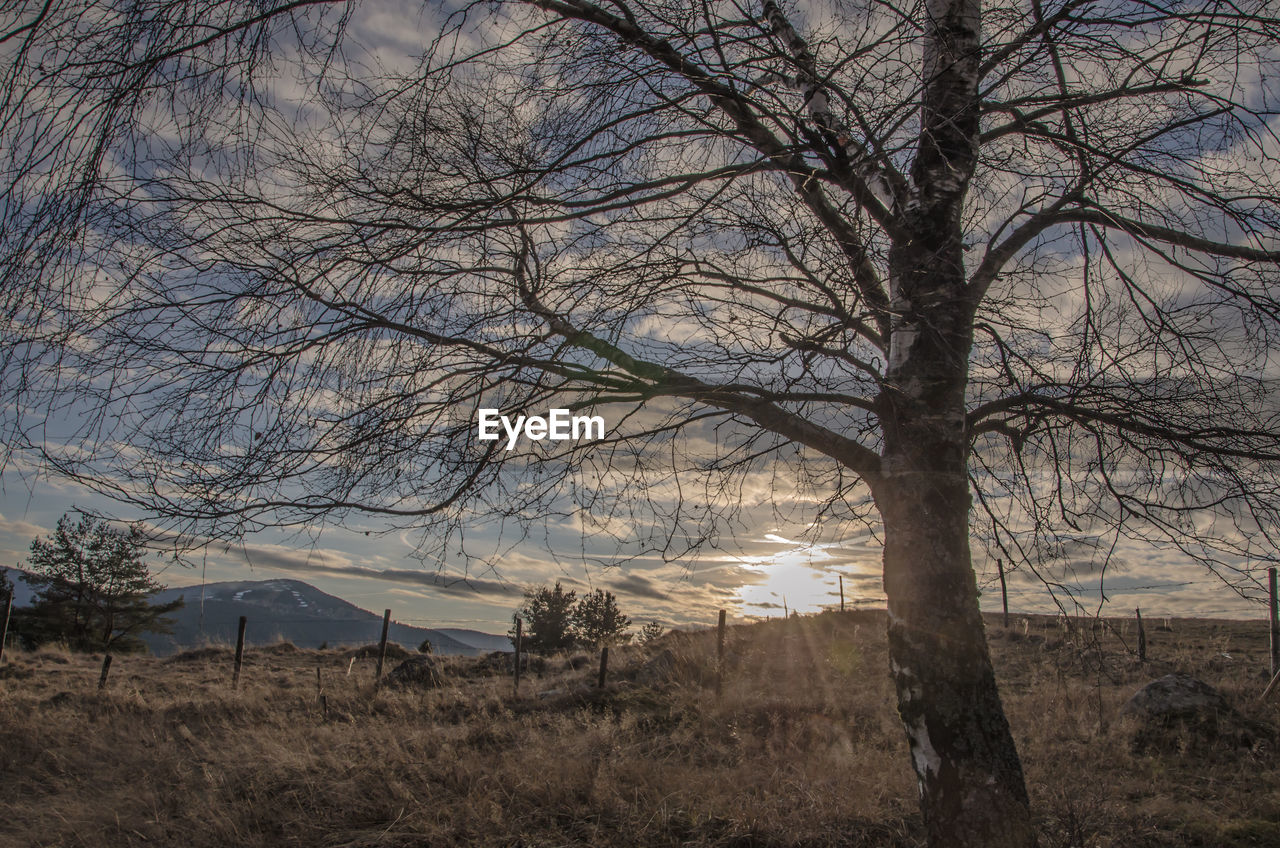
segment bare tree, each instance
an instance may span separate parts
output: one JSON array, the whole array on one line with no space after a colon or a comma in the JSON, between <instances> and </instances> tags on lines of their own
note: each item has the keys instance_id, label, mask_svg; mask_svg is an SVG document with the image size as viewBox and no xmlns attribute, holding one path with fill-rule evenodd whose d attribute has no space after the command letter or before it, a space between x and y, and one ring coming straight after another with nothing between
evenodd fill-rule
<instances>
[{"instance_id":1,"label":"bare tree","mask_svg":"<svg viewBox=\"0 0 1280 848\"><path fill-rule=\"evenodd\" d=\"M999 700L979 613L970 537L1031 566L1051 555L1061 530L1084 542L1127 536L1168 540L1221 572L1271 548L1279 451L1271 360L1276 349L1277 198L1273 90L1264 68L1276 58L1278 23L1268 2L1189 6L1125 0L837 0L809 5L794 21L779 6L661 0L488 2L422 11L422 55L403 56L374 43L359 11L268 7L246 19L235 4L150 3L29 5L4 23L4 388L8 457L28 454L206 538L359 513L430 528L441 552L471 523L495 514L531 524L568 514L593 532L675 557L714 540L757 479L814 493L818 517L882 521L892 668L931 845L1031 845L1035 839L1020 763ZM607 440L506 445L476 439L475 410L538 411L553 406L600 412L612 423ZM57 410L81 415L78 428L45 429Z\"/></svg>"}]
</instances>

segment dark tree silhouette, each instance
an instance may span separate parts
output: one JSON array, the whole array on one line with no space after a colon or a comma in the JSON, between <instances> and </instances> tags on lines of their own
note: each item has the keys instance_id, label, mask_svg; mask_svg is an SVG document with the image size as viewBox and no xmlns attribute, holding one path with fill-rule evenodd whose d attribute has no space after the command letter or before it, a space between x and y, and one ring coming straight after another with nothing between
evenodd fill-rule
<instances>
[{"instance_id":1,"label":"dark tree silhouette","mask_svg":"<svg viewBox=\"0 0 1280 848\"><path fill-rule=\"evenodd\" d=\"M526 592L524 605L516 612L524 621L523 648L534 653L548 653L570 649L575 645L574 612L577 599L576 592L564 589L558 580L552 588L540 587ZM510 634L514 640L514 626Z\"/></svg>"},{"instance_id":2,"label":"dark tree silhouette","mask_svg":"<svg viewBox=\"0 0 1280 848\"><path fill-rule=\"evenodd\" d=\"M603 589L595 589L579 599L573 610L573 628L576 641L580 644L594 648L628 641L630 637L626 632L631 623L631 619L622 613L613 594Z\"/></svg>"},{"instance_id":3,"label":"dark tree silhouette","mask_svg":"<svg viewBox=\"0 0 1280 848\"><path fill-rule=\"evenodd\" d=\"M657 621L651 621L643 625L636 639L640 644L645 645L654 642L662 636L665 631L664 627Z\"/></svg>"},{"instance_id":4,"label":"dark tree silhouette","mask_svg":"<svg viewBox=\"0 0 1280 848\"><path fill-rule=\"evenodd\" d=\"M1277 512L1276 341L1277 184L1273 60L1280 23L1265 0L1188 6L1124 0L829 0L793 20L775 3L551 0L424 8L422 54L374 51L357 7L147 1L18 5L3 21L3 230L0 234L6 449L162 516L170 528L205 538L360 514L424 527L441 560L473 522L499 515L522 527L569 520L634 552L658 550L673 559L712 542L761 487L807 496L813 521L876 521L882 529L892 668L931 845L1003 846L1035 841L1020 764L999 700L983 633L969 541L1037 570L1067 545L1108 547L1121 537L1165 540L1250 590L1241 557L1270 558ZM475 438L478 407L517 413L563 407L605 415L611 424L605 441L504 444Z\"/></svg>"},{"instance_id":5,"label":"dark tree silhouette","mask_svg":"<svg viewBox=\"0 0 1280 848\"><path fill-rule=\"evenodd\" d=\"M64 514L49 539L34 539L27 565L31 572L23 578L35 589L31 607L23 611L18 626L23 639L34 644L59 640L78 650L133 651L146 650L138 635L145 632L168 633L172 622L164 616L184 605L181 598L164 604L152 604L149 597L165 588L151 575L145 560L145 536L136 524L124 532L113 529L106 523L84 515L77 522Z\"/></svg>"}]
</instances>

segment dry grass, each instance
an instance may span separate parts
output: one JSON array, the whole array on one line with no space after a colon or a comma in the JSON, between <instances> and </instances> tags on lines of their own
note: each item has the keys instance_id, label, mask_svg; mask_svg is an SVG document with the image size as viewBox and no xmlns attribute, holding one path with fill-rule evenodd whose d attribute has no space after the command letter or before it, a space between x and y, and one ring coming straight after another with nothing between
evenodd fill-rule
<instances>
[{"instance_id":1,"label":"dry grass","mask_svg":"<svg viewBox=\"0 0 1280 848\"><path fill-rule=\"evenodd\" d=\"M0 844L20 846L424 846L666 846L919 845L921 832L906 746L894 712L881 614L861 612L731 628L724 697L713 697L714 634L670 634L651 647L614 650L608 690L595 691L595 658L559 657L527 676L518 699L501 663L441 657L447 686L428 692L374 691L372 661L346 650L300 651L285 645L249 652L240 691L230 691L231 651L217 646L173 658L118 657L106 692L96 691L100 658L50 650L6 655L0 684ZM1124 651L1125 628L1065 631L1050 619L1017 619L1008 631L992 623L989 632L1010 719L1021 749L1044 846L1280 846L1280 777L1274 745L1205 747L1134 754L1119 706L1141 683L1173 669L1187 670L1218 687L1248 716L1275 726L1280 699L1256 703L1266 679L1266 630L1258 623L1173 621L1173 631L1149 630L1149 661L1144 667ZM636 669L662 649L676 656L670 683L636 683ZM324 708L317 693L316 668L321 668Z\"/></svg>"}]
</instances>

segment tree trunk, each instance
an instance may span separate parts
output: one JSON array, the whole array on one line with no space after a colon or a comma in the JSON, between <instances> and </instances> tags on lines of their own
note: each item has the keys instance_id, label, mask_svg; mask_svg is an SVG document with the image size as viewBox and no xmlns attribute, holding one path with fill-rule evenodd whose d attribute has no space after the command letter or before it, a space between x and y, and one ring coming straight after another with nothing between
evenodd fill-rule
<instances>
[{"instance_id":1,"label":"tree trunk","mask_svg":"<svg viewBox=\"0 0 1280 848\"><path fill-rule=\"evenodd\" d=\"M969 491L964 399L971 334L956 306L963 283L958 248L924 252L916 240L901 252L893 333L886 390L881 398L884 433L883 474L874 492L885 527L884 582L888 602L890 663L901 715L908 736L930 846L1024 847L1036 844L1022 770L997 689L979 607L969 543Z\"/></svg>"},{"instance_id":2,"label":"tree trunk","mask_svg":"<svg viewBox=\"0 0 1280 848\"><path fill-rule=\"evenodd\" d=\"M885 527L884 580L888 600L890 661L901 716L908 735L930 847L969 846L973 848L1028 847L1036 842L1021 765L999 697L981 619L969 545L968 441L965 400L973 321L962 242L964 198L976 163L979 122L980 0L927 0L925 5L920 144L912 164L910 197L903 210L904 230L895 236L889 255L891 329L885 385L878 402L883 433L882 474L872 487Z\"/></svg>"},{"instance_id":3,"label":"tree trunk","mask_svg":"<svg viewBox=\"0 0 1280 848\"><path fill-rule=\"evenodd\" d=\"M944 846L1025 846L1035 845L1022 769L998 693L980 615L968 548L967 479L961 475L916 474L891 484L880 500L885 524L885 584L889 602L889 640L891 669L917 778L929 845L933 848Z\"/></svg>"},{"instance_id":4,"label":"tree trunk","mask_svg":"<svg viewBox=\"0 0 1280 848\"><path fill-rule=\"evenodd\" d=\"M909 739L930 846L1027 847L1036 843L1021 766L999 696L990 659L970 555L965 392L972 335L964 298L965 279L958 227L920 215L914 236L890 253L894 319L886 383L880 402L884 441L881 478L872 486L885 529L884 584L888 600L890 661L901 714Z\"/></svg>"},{"instance_id":5,"label":"tree trunk","mask_svg":"<svg viewBox=\"0 0 1280 848\"><path fill-rule=\"evenodd\" d=\"M873 487L885 527L884 584L888 600L890 661L901 716L908 735L930 846L1027 847L1036 843L1021 766L999 696L987 646L970 555L965 391L972 334L964 298L965 281L958 226L920 215L914 235L891 253L894 321L886 385L880 401L884 442L881 477Z\"/></svg>"}]
</instances>

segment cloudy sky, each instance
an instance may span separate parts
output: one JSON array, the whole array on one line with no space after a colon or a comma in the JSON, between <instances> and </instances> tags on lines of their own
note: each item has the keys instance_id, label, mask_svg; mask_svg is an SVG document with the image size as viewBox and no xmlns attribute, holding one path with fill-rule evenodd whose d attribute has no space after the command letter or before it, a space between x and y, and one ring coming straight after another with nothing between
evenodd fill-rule
<instances>
[{"instance_id":1,"label":"cloudy sky","mask_svg":"<svg viewBox=\"0 0 1280 848\"><path fill-rule=\"evenodd\" d=\"M513 540L484 522L468 530L470 561L423 562L414 555L428 545L411 531L389 530L373 520L355 519L344 528L315 526L289 534L256 531L235 545L213 544L180 563L155 560L162 582L172 586L220 581L285 577L301 579L371 610L390 608L398 621L504 632L526 589L559 581L580 592L599 587L612 591L637 625L651 619L673 626L711 624L722 607L738 618L782 615L784 609L807 612L838 605L840 578L849 604L881 606L880 543L875 528L858 522L813 524L814 494L796 489L785 472L763 487L757 486L719 540L673 561L650 555L619 557L573 520L552 518L546 537ZM1009 605L1016 611L1053 612L1063 605L1072 612L1126 615L1140 605L1148 615L1261 616L1260 586L1255 576L1238 584L1248 599L1174 549L1122 539L1092 539L1072 538L1036 573L1025 563L1010 563ZM20 565L34 537L50 533L60 515L76 507L100 511L126 521L147 520L71 482L56 480L16 456L0 477L0 565ZM362 60L386 70L412 67L411 57L423 49L422 31L436 25L417 3L364 5L349 30L366 48ZM633 329L641 344L695 347L704 328L691 318L680 326L666 303ZM1000 608L995 562L975 547L975 563L986 609ZM1063 247L1064 290L1073 286L1075 255ZM1246 563L1225 560L1221 572L1231 581ZM999 196L1019 192L992 184L985 188ZM1050 282L1040 291L1047 302L1057 296ZM579 254L566 254L565 263L587 264ZM282 73L279 86L301 83ZM774 217L785 218L785 203L780 201ZM625 524L613 528L615 537L629 532ZM1052 340L1069 349L1073 339ZM599 253L609 254L617 245L606 244ZM772 479L767 468L758 478Z\"/></svg>"},{"instance_id":2,"label":"cloudy sky","mask_svg":"<svg viewBox=\"0 0 1280 848\"><path fill-rule=\"evenodd\" d=\"M392 609L395 620L439 627L461 627L504 633L525 589L558 581L581 592L595 587L613 591L636 626L653 619L667 626L698 626L714 622L719 609L728 608L733 619L783 615L783 607L807 613L838 605L841 575L848 605L882 607L879 542L868 529L824 542L799 542L782 534L788 531L764 522L731 542L734 550L704 552L678 563L640 557L610 568L557 557L530 540L493 567L467 574L423 565L414 558L415 539L405 532L383 535L328 528L314 537L251 537L232 549L217 544L179 564L158 555L152 561L163 583L173 586L252 579L290 578L303 580L369 610ZM1151 618L1168 615L1263 618L1260 587L1254 586L1250 602L1179 552L1128 543L1114 554L1103 584L1109 600L1101 604L1092 554L1084 553L1065 559L1045 577L1057 583L1056 596L1071 610L1125 616L1138 606ZM0 565L18 565L26 558L32 539L49 533L64 510L92 507L127 518L139 518L71 483L23 478L9 470L0 499ZM1057 609L1048 587L1024 567L1009 574L1010 607L1015 611L1051 612ZM999 610L999 589L994 562L977 561L984 609ZM1081 606L1073 608L1066 589L1076 596Z\"/></svg>"}]
</instances>

